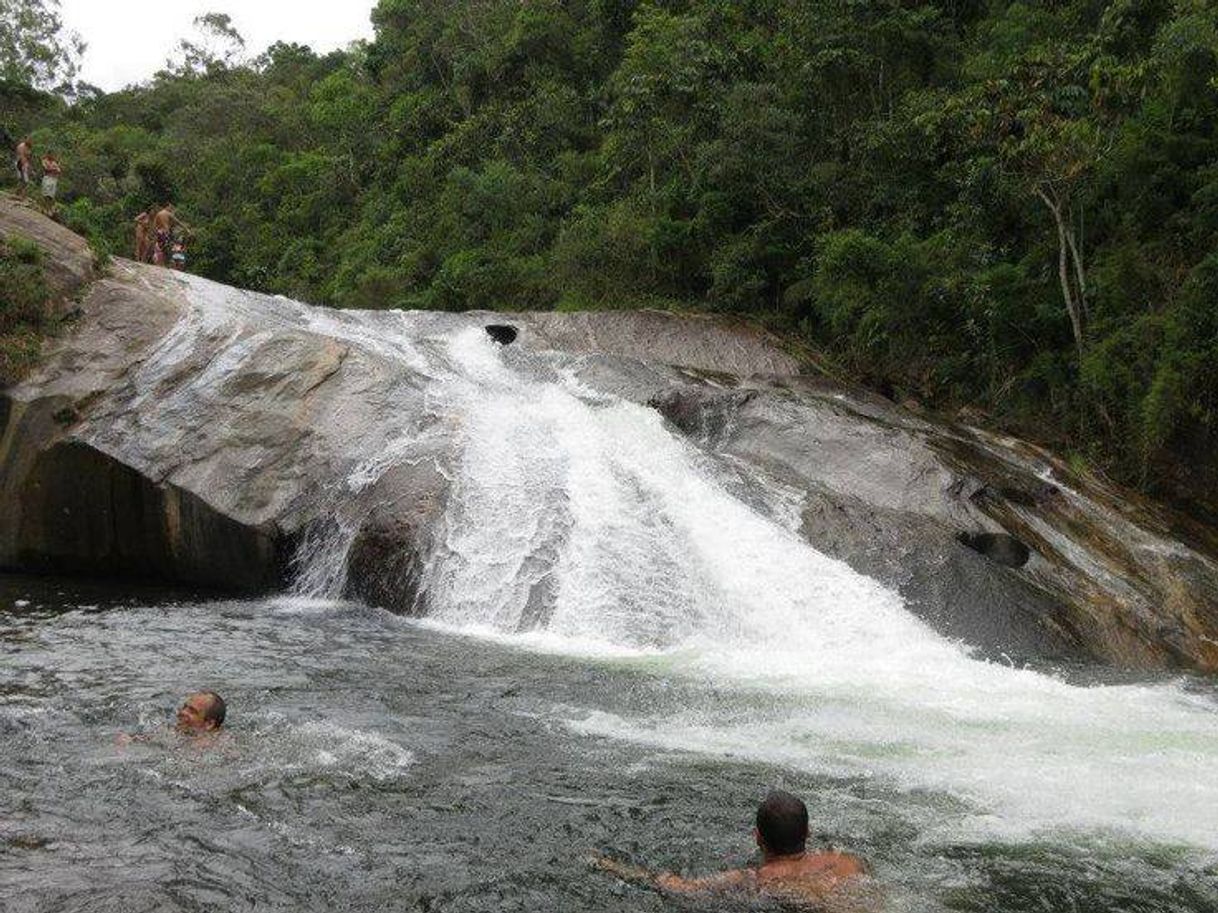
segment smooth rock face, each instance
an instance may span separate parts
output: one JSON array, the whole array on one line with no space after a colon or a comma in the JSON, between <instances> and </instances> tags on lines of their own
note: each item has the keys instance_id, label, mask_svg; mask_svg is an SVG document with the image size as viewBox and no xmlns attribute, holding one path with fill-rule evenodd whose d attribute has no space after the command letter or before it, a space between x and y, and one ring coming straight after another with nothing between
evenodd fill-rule
<instances>
[{"instance_id":1,"label":"smooth rock face","mask_svg":"<svg viewBox=\"0 0 1218 913\"><path fill-rule=\"evenodd\" d=\"M1078 654L1082 641L1068 626L1069 615L1026 576L987 558L959 542L962 531L998 529L967 496L982 483L971 476L954 474L939 460L926 439L942 430L869 399L853 400L843 389L796 380L785 389L754 381L735 389L696 389L668 395L654 404L681 429L783 483L805 492L801 533L818 549L899 590L908 608L943 634L969 644L996 658L1067 657Z\"/></svg>"},{"instance_id":2,"label":"smooth rock face","mask_svg":"<svg viewBox=\"0 0 1218 913\"><path fill-rule=\"evenodd\" d=\"M301 592L349 595L405 613L427 613L424 567L436 536L444 536L451 470L461 455L463 419L435 393L472 382L452 365L452 341L469 327L483 340L489 325L509 326L494 357L517 373L566 372L591 391L650 405L709 457L799 496L799 531L814 547L901 591L908 607L941 632L999 658L1096 657L1125 667L1218 669L1218 536L1121 491L1075 475L1055 457L1021 442L931 420L859 390L798 373L798 363L761 334L706 320L657 313L535 314L340 312L249 293L119 259L97 280L82 241L34 214L0 202L0 231L19 231L44 246L59 287L81 297L84 314L70 332L50 344L42 367L0 398L0 566L57 572L116 573L252 591L294 586Z\"/></svg>"},{"instance_id":3,"label":"smooth rock face","mask_svg":"<svg viewBox=\"0 0 1218 913\"><path fill-rule=\"evenodd\" d=\"M797 374L800 369L799 361L779 348L775 340L750 327L730 327L706 317L645 310L629 312L536 313L527 315L528 323L551 349L580 354L602 354L737 376Z\"/></svg>"},{"instance_id":4,"label":"smooth rock face","mask_svg":"<svg viewBox=\"0 0 1218 913\"><path fill-rule=\"evenodd\" d=\"M1125 667L1218 669L1218 568L1212 531L1198 528L1098 482L1076 477L1063 462L1032 445L915 416L877 397L811 377L744 381L736 388L672 392L655 403L677 425L722 452L807 492L803 534L819 549L900 590L909 608L941 632L983 649L988 655L1024 658L1085 653Z\"/></svg>"}]
</instances>

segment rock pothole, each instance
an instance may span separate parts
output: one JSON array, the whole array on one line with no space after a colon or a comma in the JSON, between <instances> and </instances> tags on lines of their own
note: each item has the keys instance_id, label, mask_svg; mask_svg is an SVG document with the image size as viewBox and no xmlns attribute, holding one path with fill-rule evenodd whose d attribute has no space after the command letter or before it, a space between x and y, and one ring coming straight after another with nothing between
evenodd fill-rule
<instances>
[{"instance_id":1,"label":"rock pothole","mask_svg":"<svg viewBox=\"0 0 1218 913\"><path fill-rule=\"evenodd\" d=\"M514 342L518 336L518 331L516 327L509 325L492 324L485 327L486 332L490 336L492 340L501 345L508 345Z\"/></svg>"},{"instance_id":2,"label":"rock pothole","mask_svg":"<svg viewBox=\"0 0 1218 913\"><path fill-rule=\"evenodd\" d=\"M962 532L957 535L957 540L962 544L1001 565L1018 569L1026 565L1031 556L1031 551L1028 546L1013 536L1003 533L978 533Z\"/></svg>"}]
</instances>

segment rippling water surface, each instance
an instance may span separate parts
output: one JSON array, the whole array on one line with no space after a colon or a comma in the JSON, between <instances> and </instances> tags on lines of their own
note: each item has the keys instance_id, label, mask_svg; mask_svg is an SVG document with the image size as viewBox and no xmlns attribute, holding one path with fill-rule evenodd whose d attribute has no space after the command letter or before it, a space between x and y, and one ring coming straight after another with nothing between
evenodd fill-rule
<instances>
[{"instance_id":1,"label":"rippling water surface","mask_svg":"<svg viewBox=\"0 0 1218 913\"><path fill-rule=\"evenodd\" d=\"M11 910L387 909L429 911L597 911L766 909L721 902L673 901L590 870L586 857L600 851L650 865L698 873L750 860L750 814L765 788L778 783L807 797L819 840L862 853L872 861L893 910L1035 911L1213 911L1218 909L1218 868L1211 847L1128 832L1043 830L1000 837L976 824L988 814L956 789L912 786L887 773L900 765L882 756L872 776L856 760L834 773L799 762L799 744L813 757L827 752L814 728L795 729L780 764L764 764L766 721L791 721L789 702L771 690L718 685L674 655L578 656L531 644L459 635L351 604L293 599L235 602L0 576L0 909ZM199 687L216 688L230 701L228 732L213 745L179 738L165 728L182 694ZM148 739L120 746L121 733L144 733ZM820 710L845 718L848 702ZM1205 685L1191 690L1198 700L1213 700ZM760 725L750 745L745 721Z\"/></svg>"}]
</instances>

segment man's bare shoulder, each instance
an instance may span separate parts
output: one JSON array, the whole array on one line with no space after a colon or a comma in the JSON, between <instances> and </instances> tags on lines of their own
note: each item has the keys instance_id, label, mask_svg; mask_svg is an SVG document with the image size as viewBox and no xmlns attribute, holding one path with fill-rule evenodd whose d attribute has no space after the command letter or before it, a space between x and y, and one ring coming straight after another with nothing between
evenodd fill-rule
<instances>
[{"instance_id":1,"label":"man's bare shoulder","mask_svg":"<svg viewBox=\"0 0 1218 913\"><path fill-rule=\"evenodd\" d=\"M809 865L841 877L851 877L867 874L868 868L864 860L857 856L848 853L837 851L829 851L821 853L811 854L807 858Z\"/></svg>"},{"instance_id":2,"label":"man's bare shoulder","mask_svg":"<svg viewBox=\"0 0 1218 913\"><path fill-rule=\"evenodd\" d=\"M758 885L762 891L781 894L793 892L800 894L822 896L867 875L867 866L859 857L839 852L824 852L777 860L764 864L758 871Z\"/></svg>"}]
</instances>

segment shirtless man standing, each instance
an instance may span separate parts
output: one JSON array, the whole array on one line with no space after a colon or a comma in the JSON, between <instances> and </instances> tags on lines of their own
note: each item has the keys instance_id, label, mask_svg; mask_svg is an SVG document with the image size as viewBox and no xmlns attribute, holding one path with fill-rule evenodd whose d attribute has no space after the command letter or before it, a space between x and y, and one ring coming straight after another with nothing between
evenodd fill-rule
<instances>
[{"instance_id":1,"label":"shirtless man standing","mask_svg":"<svg viewBox=\"0 0 1218 913\"><path fill-rule=\"evenodd\" d=\"M176 217L174 204L166 203L155 215L153 219L154 243L153 262L159 265L168 265L171 261L171 251L173 240L173 231L176 225L188 230L187 225Z\"/></svg>"},{"instance_id":2,"label":"shirtless man standing","mask_svg":"<svg viewBox=\"0 0 1218 913\"><path fill-rule=\"evenodd\" d=\"M808 811L802 800L786 792L774 789L762 802L756 814L755 840L763 855L759 867L732 870L705 877L688 879L671 873L656 873L601 857L593 864L626 880L651 884L663 891L682 894L745 893L760 894L789 904L836 909L866 909L868 903L863 893L850 890L868 873L864 861L850 854L833 851L810 853L805 850L808 833Z\"/></svg>"},{"instance_id":3,"label":"shirtless man standing","mask_svg":"<svg viewBox=\"0 0 1218 913\"><path fill-rule=\"evenodd\" d=\"M18 175L19 187L19 197L24 198L32 178L32 163L33 145L30 137L26 136L16 145L14 164Z\"/></svg>"}]
</instances>

